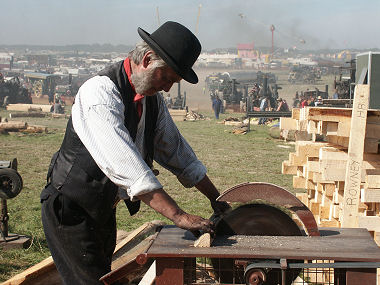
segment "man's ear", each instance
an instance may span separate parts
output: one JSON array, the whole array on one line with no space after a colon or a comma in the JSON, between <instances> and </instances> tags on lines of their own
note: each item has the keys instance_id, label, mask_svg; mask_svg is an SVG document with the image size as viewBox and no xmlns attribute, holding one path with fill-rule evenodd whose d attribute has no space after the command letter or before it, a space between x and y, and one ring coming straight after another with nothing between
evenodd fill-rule
<instances>
[{"instance_id":1,"label":"man's ear","mask_svg":"<svg viewBox=\"0 0 380 285\"><path fill-rule=\"evenodd\" d=\"M148 68L146 67L150 66L148 65L152 63L152 51L148 51L147 54L146 52L142 60L142 64L144 68Z\"/></svg>"}]
</instances>

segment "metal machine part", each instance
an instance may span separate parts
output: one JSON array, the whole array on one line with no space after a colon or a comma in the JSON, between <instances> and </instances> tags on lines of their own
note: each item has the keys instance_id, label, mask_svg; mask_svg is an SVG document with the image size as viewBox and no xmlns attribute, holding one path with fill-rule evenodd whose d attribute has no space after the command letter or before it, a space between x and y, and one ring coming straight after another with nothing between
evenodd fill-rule
<instances>
[{"instance_id":1,"label":"metal machine part","mask_svg":"<svg viewBox=\"0 0 380 285\"><path fill-rule=\"evenodd\" d=\"M9 220L7 204L7 200L15 197L19 194L23 186L23 182L21 176L17 171L17 160L16 158L11 161L0 161L0 196L1 200L0 209L0 234L3 242L7 242L16 240L20 237L17 234L9 235L8 230L8 220Z\"/></svg>"},{"instance_id":2,"label":"metal machine part","mask_svg":"<svg viewBox=\"0 0 380 285\"><path fill-rule=\"evenodd\" d=\"M254 202L258 200L278 206L282 206L284 210L295 213L301 221L306 231L310 235L319 235L318 228L313 215L310 211L301 201L288 191L276 185L267 183L244 183L231 188L224 192L218 199L218 201L234 202L243 203L243 204L225 215L219 220L216 226L215 234L219 236L225 235L229 236L234 235L259 236L302 236L303 232L292 218L282 210L271 205ZM268 270L264 268L250 268L249 262L244 264L244 274L241 273L233 276L231 271L222 271L220 277L222 282L231 283L234 278L249 285L254 284L276 284L279 275L281 275L281 269L276 269ZM214 268L232 268L235 264L234 259L212 259L211 261ZM291 284L294 279L299 273L301 269L293 269L286 272L285 280L284 284Z\"/></svg>"},{"instance_id":3,"label":"metal machine part","mask_svg":"<svg viewBox=\"0 0 380 285\"><path fill-rule=\"evenodd\" d=\"M269 205L263 204L245 204L233 210L227 214L217 223L215 233L218 237L225 235L230 236L234 235L257 236L301 236L302 232L298 226L289 215L279 209ZM249 269L250 262L240 263L244 268L244 275L242 270L239 274L232 274L232 272L227 270L220 272L220 280L224 283L232 283L234 278L240 282L245 282L249 285L264 284L273 285L277 284L279 274L282 272L277 269L267 270L264 268L253 268ZM210 259L214 268L233 268L236 264L235 259ZM284 284L290 285L294 279L298 276L300 269L288 270L285 278L286 282Z\"/></svg>"},{"instance_id":4,"label":"metal machine part","mask_svg":"<svg viewBox=\"0 0 380 285\"><path fill-rule=\"evenodd\" d=\"M260 182L251 182L237 185L231 188L218 197L218 201L245 203L249 203L256 200L261 200L269 204L284 207L296 215L301 222L308 236L320 236L317 224L315 220L314 216L307 206L302 203L295 195L283 188L273 184Z\"/></svg>"}]
</instances>

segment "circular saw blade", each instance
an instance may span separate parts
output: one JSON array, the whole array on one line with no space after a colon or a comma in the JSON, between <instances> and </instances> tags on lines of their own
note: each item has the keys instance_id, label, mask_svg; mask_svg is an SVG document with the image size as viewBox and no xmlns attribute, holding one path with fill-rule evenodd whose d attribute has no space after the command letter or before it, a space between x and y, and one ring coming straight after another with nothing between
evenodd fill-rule
<instances>
[{"instance_id":1,"label":"circular saw blade","mask_svg":"<svg viewBox=\"0 0 380 285\"><path fill-rule=\"evenodd\" d=\"M216 225L215 236L229 235L268 236L297 236L302 235L302 231L289 215L279 209L269 205L263 204L247 204L239 207L228 213L220 219ZM222 283L232 283L233 279L245 283L244 274L240 272L233 274L232 270L234 263L234 259L212 259L211 262L216 271L220 268L229 270L219 272L218 276ZM263 284L267 285L278 284L281 279L281 270L277 269L272 269L267 275L267 281ZM290 285L300 272L300 269L287 270L285 284Z\"/></svg>"}]
</instances>

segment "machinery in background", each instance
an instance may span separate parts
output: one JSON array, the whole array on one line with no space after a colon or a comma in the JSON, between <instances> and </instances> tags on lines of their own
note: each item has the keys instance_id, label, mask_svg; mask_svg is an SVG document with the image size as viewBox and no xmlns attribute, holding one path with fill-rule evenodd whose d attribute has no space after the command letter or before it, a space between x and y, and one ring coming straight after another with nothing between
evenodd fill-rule
<instances>
[{"instance_id":1,"label":"machinery in background","mask_svg":"<svg viewBox=\"0 0 380 285\"><path fill-rule=\"evenodd\" d=\"M8 222L9 218L8 214L7 201L9 199L15 198L19 194L22 189L23 185L22 177L17 171L17 160L16 158L11 161L0 161L0 196L1 200L0 211L0 248L7 249L11 248L20 247L27 248L30 244L30 238L25 236L16 234L12 234L8 232Z\"/></svg>"},{"instance_id":2,"label":"machinery in background","mask_svg":"<svg viewBox=\"0 0 380 285\"><path fill-rule=\"evenodd\" d=\"M4 77L0 72L0 106L4 107L9 104L21 103L25 103L29 104L32 103L31 95L27 88L24 87L21 83L18 76Z\"/></svg>"},{"instance_id":3,"label":"machinery in background","mask_svg":"<svg viewBox=\"0 0 380 285\"><path fill-rule=\"evenodd\" d=\"M235 71L231 72L226 72L208 76L205 81L207 90L212 100L217 95L224 103L224 109L231 109L237 112L245 110L245 103L251 95L264 96L270 96L274 103L278 96L278 90L282 88L276 84L276 76L272 73L264 73L260 71L256 72L248 71ZM256 90L257 94L252 94L252 89Z\"/></svg>"}]
</instances>

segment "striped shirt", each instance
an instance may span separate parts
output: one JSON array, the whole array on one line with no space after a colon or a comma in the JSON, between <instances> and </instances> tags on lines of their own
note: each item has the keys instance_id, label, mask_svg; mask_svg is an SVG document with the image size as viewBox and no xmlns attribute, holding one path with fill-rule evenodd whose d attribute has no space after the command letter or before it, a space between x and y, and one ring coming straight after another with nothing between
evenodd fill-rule
<instances>
[{"instance_id":1,"label":"striped shirt","mask_svg":"<svg viewBox=\"0 0 380 285\"><path fill-rule=\"evenodd\" d=\"M133 141L124 123L124 107L121 96L114 83L106 76L95 76L84 83L79 90L75 99L75 103L72 108L72 120L74 129L81 140L99 167L112 182L119 186L119 195L123 200L129 197L132 201L135 197L163 187L143 159L146 153L144 140L145 118L145 98L142 99L143 111L139 122L135 141ZM206 174L206 168L198 159L189 145L180 133L171 117L161 94L156 94L158 101L158 113L154 141L154 160L162 166L172 172L185 187L191 187L198 183Z\"/></svg>"}]
</instances>

